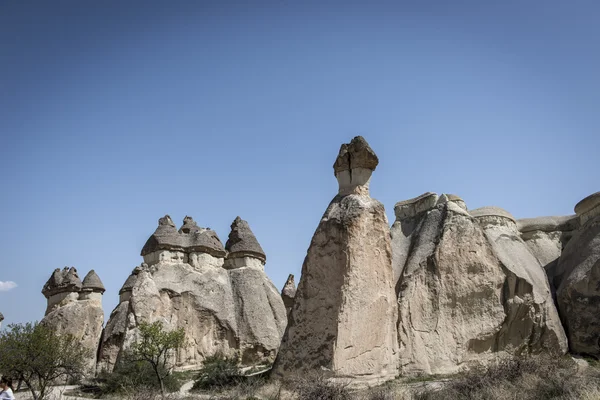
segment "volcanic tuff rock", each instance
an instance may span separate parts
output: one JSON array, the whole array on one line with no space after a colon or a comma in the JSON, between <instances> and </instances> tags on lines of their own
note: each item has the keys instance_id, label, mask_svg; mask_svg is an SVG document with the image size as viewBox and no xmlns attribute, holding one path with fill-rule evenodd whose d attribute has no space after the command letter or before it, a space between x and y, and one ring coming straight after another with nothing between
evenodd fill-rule
<instances>
[{"instance_id":1,"label":"volcanic tuff rock","mask_svg":"<svg viewBox=\"0 0 600 400\"><path fill-rule=\"evenodd\" d=\"M358 137L342 146L333 168L339 184L339 193L332 201L325 212L314 235L306 256L289 321L273 371L276 376L288 376L313 371L323 371L329 377L353 378L353 384L391 379L396 376L398 359L395 323L397 315L392 280L389 228L383 205L369 196L368 185L371 173L377 165L377 157L363 138Z\"/></svg>"},{"instance_id":2,"label":"volcanic tuff rock","mask_svg":"<svg viewBox=\"0 0 600 400\"><path fill-rule=\"evenodd\" d=\"M295 284L294 275L290 274L287 279L282 290L281 294L288 316L292 308L297 289Z\"/></svg>"},{"instance_id":3,"label":"volcanic tuff rock","mask_svg":"<svg viewBox=\"0 0 600 400\"><path fill-rule=\"evenodd\" d=\"M550 287L554 294L556 287L554 280L558 272L557 269L558 260L567 242L568 242L579 225L579 218L575 215L559 217L552 216L522 219L517 220L517 227L522 238L528 246L531 251L544 268L549 279Z\"/></svg>"},{"instance_id":4,"label":"volcanic tuff rock","mask_svg":"<svg viewBox=\"0 0 600 400\"><path fill-rule=\"evenodd\" d=\"M396 220L391 228L394 269L399 312L398 323L398 337L400 348L400 369L402 374L440 374L457 372L465 366L485 363L494 358L497 352L516 354L549 350L565 352L566 341L556 313L542 268L523 242L518 237L516 226L507 212L493 208L475 210L469 213L463 200L453 195L443 195L438 198L434 193L426 193L417 198L397 203L395 208ZM523 262L516 266L510 251L514 251Z\"/></svg>"},{"instance_id":5,"label":"volcanic tuff rock","mask_svg":"<svg viewBox=\"0 0 600 400\"><path fill-rule=\"evenodd\" d=\"M90 351L91 358L87 364L88 374L93 374L96 362L95 358L102 332L102 328L104 321L104 315L102 305L102 295L105 289L98 275L92 270L87 274L82 284L75 268L66 268L62 270L56 269L44 286L43 291L48 303L45 315L41 322L55 329L60 333L69 334L80 340L83 346Z\"/></svg>"},{"instance_id":6,"label":"volcanic tuff rock","mask_svg":"<svg viewBox=\"0 0 600 400\"><path fill-rule=\"evenodd\" d=\"M568 335L570 348L572 352L600 357L600 319L598 311L600 307L600 192L596 192L580 201L575 207L575 211L581 225L566 245L557 264L555 279L557 287L557 300L562 320Z\"/></svg>"},{"instance_id":7,"label":"volcanic tuff rock","mask_svg":"<svg viewBox=\"0 0 600 400\"><path fill-rule=\"evenodd\" d=\"M153 322L160 319L168 329L184 328L186 337L184 346L177 353L175 363L179 369L199 368L205 358L218 352L231 355L238 352L244 365L273 360L287 321L283 302L277 290L264 273L264 253L246 222L238 218L233 222L230 240L237 245L228 246L228 254L214 231L197 226L191 217L186 217L181 228L177 230L170 217L159 218L159 225L142 250L145 263L135 268L120 290L120 303L111 314L105 330L100 350L99 369L111 370L123 351L138 337L137 325L142 321Z\"/></svg>"}]
</instances>

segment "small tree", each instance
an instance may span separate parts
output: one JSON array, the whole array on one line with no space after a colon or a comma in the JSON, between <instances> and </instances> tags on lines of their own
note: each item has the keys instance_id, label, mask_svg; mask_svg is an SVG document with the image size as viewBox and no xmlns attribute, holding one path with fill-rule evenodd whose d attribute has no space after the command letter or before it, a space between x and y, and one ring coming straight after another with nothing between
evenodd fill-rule
<instances>
[{"instance_id":1,"label":"small tree","mask_svg":"<svg viewBox=\"0 0 600 400\"><path fill-rule=\"evenodd\" d=\"M69 377L78 378L85 372L85 360L92 356L90 351L81 346L80 342L71 335L58 333L50 327L36 323L16 324L8 325L7 329L0 333L0 370L4 374L23 380L30 390L34 400L40 400L44 399L49 384L59 379Z\"/></svg>"},{"instance_id":2,"label":"small tree","mask_svg":"<svg viewBox=\"0 0 600 400\"><path fill-rule=\"evenodd\" d=\"M151 365L159 382L162 396L165 395L164 379L170 374L171 369L168 365L169 353L179 348L183 345L185 333L183 328L169 332L165 331L161 321L157 321L151 324L143 322L139 325L140 334L140 338L131 348L133 358L139 361L146 361Z\"/></svg>"}]
</instances>

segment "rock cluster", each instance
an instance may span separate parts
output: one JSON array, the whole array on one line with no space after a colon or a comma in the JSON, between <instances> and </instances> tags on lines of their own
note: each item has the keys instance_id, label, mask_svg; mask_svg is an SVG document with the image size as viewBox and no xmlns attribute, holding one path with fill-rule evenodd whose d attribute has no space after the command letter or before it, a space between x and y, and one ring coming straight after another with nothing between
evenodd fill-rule
<instances>
[{"instance_id":1,"label":"rock cluster","mask_svg":"<svg viewBox=\"0 0 600 400\"><path fill-rule=\"evenodd\" d=\"M273 377L288 377L318 370L331 379L351 379L353 384L370 384L410 374L448 374L491 362L502 356L570 352L600 357L600 192L588 196L575 206L575 216L516 219L507 211L494 206L468 210L466 202L457 195L428 193L395 204L395 220L390 230L383 205L369 196L370 179L380 160L361 136L342 146L333 166L339 190L323 214L307 251L298 288L290 274L280 294L263 270L267 257L247 222L238 217L233 222L225 247L213 230L201 227L187 215L179 230L168 215L159 219L158 226L142 248L143 263L135 267L119 291L119 301L102 332L102 283L93 270L81 282L75 268L56 269L42 290L48 301L44 322L73 335L98 356L96 370L110 370L138 336L140 322L162 321L167 330L184 328L185 343L172 360L179 369L199 369L206 357L219 353L239 356L243 366L273 363Z\"/></svg>"},{"instance_id":2,"label":"rock cluster","mask_svg":"<svg viewBox=\"0 0 600 400\"><path fill-rule=\"evenodd\" d=\"M398 337L400 348L400 373L405 374L438 374L453 373L471 365L483 364L496 357L499 352L514 354L533 353L549 350L564 354L566 350L566 339L558 317L544 271L525 243L521 240L513 217L507 211L494 207L486 207L468 212L465 202L457 196L426 193L416 198L397 203L395 208L396 220L391 229L394 266L399 313L398 324Z\"/></svg>"},{"instance_id":3,"label":"rock cluster","mask_svg":"<svg viewBox=\"0 0 600 400\"><path fill-rule=\"evenodd\" d=\"M287 321L285 307L277 289L264 273L265 254L251 230L247 222L238 217L232 224L229 239L224 248L215 231L199 227L190 216L185 218L179 231L168 215L159 219L158 227L145 244L141 252L145 262L134 269L119 292L121 302L113 311L106 325L99 353L98 369L111 370L121 355L138 336L137 326L141 321L153 322L160 319L168 330L183 327L185 332L185 344L176 355L175 364L180 369L198 369L206 357L219 353L229 355L238 354L245 366L274 360Z\"/></svg>"},{"instance_id":4,"label":"rock cluster","mask_svg":"<svg viewBox=\"0 0 600 400\"><path fill-rule=\"evenodd\" d=\"M331 201L320 222L313 237L302 268L302 276L296 292L287 327L273 371L276 376L290 376L320 369L330 378L352 378L354 383L364 383L392 379L396 376L398 360L396 333L396 300L392 283L393 279L389 228L383 205L369 196L369 179L378 162L377 156L362 137L356 137L348 144L343 144L333 167L339 186L339 194Z\"/></svg>"},{"instance_id":5,"label":"rock cluster","mask_svg":"<svg viewBox=\"0 0 600 400\"><path fill-rule=\"evenodd\" d=\"M82 282L79 277L76 269L66 267L62 270L56 268L41 291L47 299L47 308L42 323L52 327L60 333L69 334L80 340L82 344L94 357L90 359L87 365L89 372L93 372L95 365L95 357L102 332L104 320L104 314L102 306L102 295L105 290L104 286L94 270L89 271Z\"/></svg>"}]
</instances>

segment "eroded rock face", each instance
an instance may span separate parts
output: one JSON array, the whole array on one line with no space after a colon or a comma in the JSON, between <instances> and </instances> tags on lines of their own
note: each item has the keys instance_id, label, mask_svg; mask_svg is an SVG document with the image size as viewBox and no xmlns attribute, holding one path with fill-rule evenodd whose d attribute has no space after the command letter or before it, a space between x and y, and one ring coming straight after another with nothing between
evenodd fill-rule
<instances>
[{"instance_id":1,"label":"eroded rock face","mask_svg":"<svg viewBox=\"0 0 600 400\"><path fill-rule=\"evenodd\" d=\"M554 280L558 273L557 268L558 261L563 249L579 225L579 218L575 215L570 216L556 217L553 216L522 219L517 221L517 226L521 236L531 251L544 268L549 279L551 289L554 293L556 288Z\"/></svg>"},{"instance_id":2,"label":"eroded rock face","mask_svg":"<svg viewBox=\"0 0 600 400\"><path fill-rule=\"evenodd\" d=\"M491 245L502 266L507 277L504 286L504 306L509 322L501 333L504 337L505 346L509 352L520 355L530 353L549 352L557 354L564 354L568 349L566 338L552 295L546 274L542 266L521 238L514 217L502 209L489 207L485 209L478 209L471 212L482 226Z\"/></svg>"},{"instance_id":3,"label":"eroded rock face","mask_svg":"<svg viewBox=\"0 0 600 400\"><path fill-rule=\"evenodd\" d=\"M291 311L296 293L296 287L294 278L294 274L290 274L287 279L282 290L281 294L288 316Z\"/></svg>"},{"instance_id":4,"label":"eroded rock face","mask_svg":"<svg viewBox=\"0 0 600 400\"><path fill-rule=\"evenodd\" d=\"M105 290L101 280L93 270L88 273L83 282L79 279L76 268L66 268L62 270L56 269L44 287L42 292L48 298L48 306L44 317L41 322L55 329L58 333L74 335L90 353L90 357L87 363L88 374L93 375L95 369L98 344L101 338L104 321L104 315L102 305L102 295Z\"/></svg>"},{"instance_id":5,"label":"eroded rock face","mask_svg":"<svg viewBox=\"0 0 600 400\"><path fill-rule=\"evenodd\" d=\"M183 226L178 231L167 216L159 219L159 226L142 251L145 262L140 267L136 267L120 291L120 303L112 313L106 327L101 346L99 368L111 370L122 353L137 339L138 331L137 326L142 321L152 322L161 320L167 330L185 328L185 344L177 353L174 362L178 369L200 369L205 358L219 352L228 355L240 355L243 364L248 365L273 361L287 321L285 308L277 290L264 273L264 255L260 259L247 252L243 254L237 251L227 252L214 232L197 226L191 217L185 217ZM231 229L244 225L244 237L248 242L251 231L246 221L237 218ZM252 234L255 244L260 246Z\"/></svg>"},{"instance_id":6,"label":"eroded rock face","mask_svg":"<svg viewBox=\"0 0 600 400\"><path fill-rule=\"evenodd\" d=\"M560 312L569 340L570 348L572 352L600 357L600 318L598 312L600 308L600 191L587 197L576 205L575 211L580 223L580 227L566 245L557 264L557 271L555 279L557 286L557 300Z\"/></svg>"},{"instance_id":7,"label":"eroded rock face","mask_svg":"<svg viewBox=\"0 0 600 400\"><path fill-rule=\"evenodd\" d=\"M369 196L368 185L370 174L377 164L376 156L362 138L355 138L350 144L342 146L334 167L341 193L333 199L322 218L314 235L306 256L289 321L273 371L276 376L291 376L313 371L322 371L329 377L352 378L354 384L392 379L396 376L398 359L395 323L397 315L393 287L389 230L383 205Z\"/></svg>"},{"instance_id":8,"label":"eroded rock face","mask_svg":"<svg viewBox=\"0 0 600 400\"><path fill-rule=\"evenodd\" d=\"M391 230L399 314L398 321L398 337L400 348L400 369L402 374L439 374L454 373L472 365L483 364L496 357L498 352L517 354L547 350L565 352L566 341L556 313L543 269L519 237L515 224L509 229L504 226L497 231L495 218L502 219L510 214L496 210L489 221L486 209L472 211L476 218L468 212L465 202L457 196L427 193L414 199L398 203L395 208L396 220ZM511 258L513 250L518 250L517 260Z\"/></svg>"},{"instance_id":9,"label":"eroded rock face","mask_svg":"<svg viewBox=\"0 0 600 400\"><path fill-rule=\"evenodd\" d=\"M237 217L231 225L231 231L226 246L228 253L224 266L228 271L232 289L237 323L237 333L239 340L239 350L242 356L242 362L246 364L254 364L274 361L287 323L287 317L284 303L277 289L264 273L265 254L249 226L247 222Z\"/></svg>"}]
</instances>

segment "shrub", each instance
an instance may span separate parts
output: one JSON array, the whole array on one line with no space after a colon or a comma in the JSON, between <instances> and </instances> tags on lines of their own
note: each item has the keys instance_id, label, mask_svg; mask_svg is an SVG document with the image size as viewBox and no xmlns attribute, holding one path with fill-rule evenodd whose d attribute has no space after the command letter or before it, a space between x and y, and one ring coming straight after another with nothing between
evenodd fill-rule
<instances>
[{"instance_id":1,"label":"shrub","mask_svg":"<svg viewBox=\"0 0 600 400\"><path fill-rule=\"evenodd\" d=\"M509 359L501 361L484 369L474 369L447 384L443 389L434 392L422 393L416 396L416 400L440 400L444 399L463 400L497 400L509 398L518 398L522 400L553 399L569 400L583 398L583 387L590 387L585 379L597 379L590 377L581 377L575 378L576 366L572 360L568 357L555 358L547 356L538 356L525 358Z\"/></svg>"},{"instance_id":2,"label":"shrub","mask_svg":"<svg viewBox=\"0 0 600 400\"><path fill-rule=\"evenodd\" d=\"M298 400L348 400L352 398L347 383L331 381L327 379L321 374L310 374L309 376L292 382L291 387L292 391L297 395Z\"/></svg>"},{"instance_id":3,"label":"shrub","mask_svg":"<svg viewBox=\"0 0 600 400\"><path fill-rule=\"evenodd\" d=\"M203 367L199 372L193 387L193 390L202 390L215 389L220 390L225 388L234 386L242 380L238 366L238 359L235 357L227 357L220 353L218 353L205 359L203 363Z\"/></svg>"},{"instance_id":4,"label":"shrub","mask_svg":"<svg viewBox=\"0 0 600 400\"><path fill-rule=\"evenodd\" d=\"M160 393L160 384L156 377L154 369L149 363L142 361L138 361L132 360L130 355L126 355L117 364L112 373L102 372L96 380L99 384L102 395L111 394L128 394L131 392L139 392L140 389L146 389L153 390ZM173 392L179 390L180 383L171 373L164 378L164 385L167 392Z\"/></svg>"}]
</instances>

